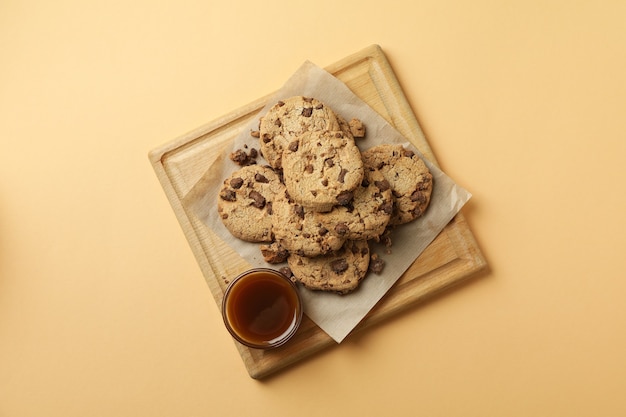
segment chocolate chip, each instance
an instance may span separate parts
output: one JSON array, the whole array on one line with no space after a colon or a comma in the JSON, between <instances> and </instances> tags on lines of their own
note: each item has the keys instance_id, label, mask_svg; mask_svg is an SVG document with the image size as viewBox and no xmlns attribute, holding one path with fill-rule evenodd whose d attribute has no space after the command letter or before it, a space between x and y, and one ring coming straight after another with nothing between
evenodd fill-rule
<instances>
[{"instance_id":1,"label":"chocolate chip","mask_svg":"<svg viewBox=\"0 0 626 417\"><path fill-rule=\"evenodd\" d=\"M331 158L327 158L324 162L327 167L333 167L335 164L333 159Z\"/></svg>"},{"instance_id":2,"label":"chocolate chip","mask_svg":"<svg viewBox=\"0 0 626 417\"><path fill-rule=\"evenodd\" d=\"M422 203L426 202L426 197L423 192L417 190L413 192L411 196L411 201L413 202L417 202Z\"/></svg>"},{"instance_id":3,"label":"chocolate chip","mask_svg":"<svg viewBox=\"0 0 626 417\"><path fill-rule=\"evenodd\" d=\"M275 125L279 127L283 126L282 125L282 123L280 119L276 119L274 122Z\"/></svg>"},{"instance_id":4,"label":"chocolate chip","mask_svg":"<svg viewBox=\"0 0 626 417\"><path fill-rule=\"evenodd\" d=\"M411 216L415 218L420 217L423 213L420 207L416 207L410 211Z\"/></svg>"},{"instance_id":5,"label":"chocolate chip","mask_svg":"<svg viewBox=\"0 0 626 417\"><path fill-rule=\"evenodd\" d=\"M354 196L353 192L349 191L342 191L336 198L338 204L342 205L346 205L350 203L353 200Z\"/></svg>"},{"instance_id":6,"label":"chocolate chip","mask_svg":"<svg viewBox=\"0 0 626 417\"><path fill-rule=\"evenodd\" d=\"M243 179L239 177L237 177L230 180L230 186L235 189L239 189L243 184Z\"/></svg>"},{"instance_id":7,"label":"chocolate chip","mask_svg":"<svg viewBox=\"0 0 626 417\"><path fill-rule=\"evenodd\" d=\"M282 101L278 101L277 104L280 108L281 107L285 105L286 104Z\"/></svg>"},{"instance_id":8,"label":"chocolate chip","mask_svg":"<svg viewBox=\"0 0 626 417\"><path fill-rule=\"evenodd\" d=\"M323 108L323 104L321 103L320 103L316 105L315 109L319 110Z\"/></svg>"},{"instance_id":9,"label":"chocolate chip","mask_svg":"<svg viewBox=\"0 0 626 417\"><path fill-rule=\"evenodd\" d=\"M339 172L338 178L337 178L340 183L344 183L345 179L345 176L348 172L349 171L345 169L341 169L340 174Z\"/></svg>"},{"instance_id":10,"label":"chocolate chip","mask_svg":"<svg viewBox=\"0 0 626 417\"><path fill-rule=\"evenodd\" d=\"M344 272L348 269L348 263L346 259L345 258L342 258L335 260L330 263L330 267L332 271L338 274L340 274Z\"/></svg>"},{"instance_id":11,"label":"chocolate chip","mask_svg":"<svg viewBox=\"0 0 626 417\"><path fill-rule=\"evenodd\" d=\"M313 165L309 164L305 166L304 170L305 172L310 174L313 173L314 169Z\"/></svg>"},{"instance_id":12,"label":"chocolate chip","mask_svg":"<svg viewBox=\"0 0 626 417\"><path fill-rule=\"evenodd\" d=\"M269 143L272 139L272 135L271 135L268 133L264 133L262 137L262 141L265 143Z\"/></svg>"},{"instance_id":13,"label":"chocolate chip","mask_svg":"<svg viewBox=\"0 0 626 417\"><path fill-rule=\"evenodd\" d=\"M269 180L263 175L259 173L256 173L255 176L255 181L261 183L269 183Z\"/></svg>"},{"instance_id":14,"label":"chocolate chip","mask_svg":"<svg viewBox=\"0 0 626 417\"><path fill-rule=\"evenodd\" d=\"M364 177L361 183L361 186L365 188L366 187L368 187L370 183L369 184L369 180L365 177Z\"/></svg>"},{"instance_id":15,"label":"chocolate chip","mask_svg":"<svg viewBox=\"0 0 626 417\"><path fill-rule=\"evenodd\" d=\"M266 203L266 210L268 215L272 215L273 213L273 205L271 201Z\"/></svg>"},{"instance_id":16,"label":"chocolate chip","mask_svg":"<svg viewBox=\"0 0 626 417\"><path fill-rule=\"evenodd\" d=\"M306 103L311 103L313 100L313 98L309 97L302 97L303 101L308 102Z\"/></svg>"},{"instance_id":17,"label":"chocolate chip","mask_svg":"<svg viewBox=\"0 0 626 417\"><path fill-rule=\"evenodd\" d=\"M221 198L226 201L236 201L236 195L235 191L231 190L225 190L220 194L220 198Z\"/></svg>"},{"instance_id":18,"label":"chocolate chip","mask_svg":"<svg viewBox=\"0 0 626 417\"><path fill-rule=\"evenodd\" d=\"M251 136L256 138L260 138L260 132L257 130L253 131L250 132Z\"/></svg>"},{"instance_id":19,"label":"chocolate chip","mask_svg":"<svg viewBox=\"0 0 626 417\"><path fill-rule=\"evenodd\" d=\"M293 274L290 268L288 267L283 267L279 269L279 273L280 272L285 276L288 278L292 278L293 276Z\"/></svg>"},{"instance_id":20,"label":"chocolate chip","mask_svg":"<svg viewBox=\"0 0 626 417\"><path fill-rule=\"evenodd\" d=\"M301 115L304 117L311 117L312 115L313 109L310 107L307 107L303 108Z\"/></svg>"},{"instance_id":21,"label":"chocolate chip","mask_svg":"<svg viewBox=\"0 0 626 417\"><path fill-rule=\"evenodd\" d=\"M432 177L429 175L428 175L419 183L418 184L417 189L421 191L425 190L429 188L432 181Z\"/></svg>"},{"instance_id":22,"label":"chocolate chip","mask_svg":"<svg viewBox=\"0 0 626 417\"><path fill-rule=\"evenodd\" d=\"M385 191L389 189L390 187L390 186L389 182L385 179L386 180L379 181L375 181L375 184L377 188L381 191Z\"/></svg>"},{"instance_id":23,"label":"chocolate chip","mask_svg":"<svg viewBox=\"0 0 626 417\"><path fill-rule=\"evenodd\" d=\"M262 208L264 207L266 203L266 199L258 192L254 190L253 190L249 193L248 197L252 199L253 200L252 205L257 208Z\"/></svg>"},{"instance_id":24,"label":"chocolate chip","mask_svg":"<svg viewBox=\"0 0 626 417\"><path fill-rule=\"evenodd\" d=\"M327 179L323 179L322 181L322 185L324 186L328 186L328 181Z\"/></svg>"},{"instance_id":25,"label":"chocolate chip","mask_svg":"<svg viewBox=\"0 0 626 417\"><path fill-rule=\"evenodd\" d=\"M297 141L292 141L288 146L289 151L294 152L295 152L298 150L299 146L299 142L296 140Z\"/></svg>"},{"instance_id":26,"label":"chocolate chip","mask_svg":"<svg viewBox=\"0 0 626 417\"><path fill-rule=\"evenodd\" d=\"M299 218L304 219L305 211L304 212L304 207L300 205L294 205L294 211Z\"/></svg>"},{"instance_id":27,"label":"chocolate chip","mask_svg":"<svg viewBox=\"0 0 626 417\"><path fill-rule=\"evenodd\" d=\"M334 228L336 234L340 236L343 236L349 232L349 228L345 222L341 222L337 224L336 224Z\"/></svg>"},{"instance_id":28,"label":"chocolate chip","mask_svg":"<svg viewBox=\"0 0 626 417\"><path fill-rule=\"evenodd\" d=\"M328 233L328 229L324 228L326 227L321 227L318 232L318 233L320 236L324 236Z\"/></svg>"},{"instance_id":29,"label":"chocolate chip","mask_svg":"<svg viewBox=\"0 0 626 417\"><path fill-rule=\"evenodd\" d=\"M355 242L352 242L352 244L350 248L350 250L354 256L356 254L359 252L359 249Z\"/></svg>"},{"instance_id":30,"label":"chocolate chip","mask_svg":"<svg viewBox=\"0 0 626 417\"><path fill-rule=\"evenodd\" d=\"M404 151L404 155L405 157L409 157L410 158L414 156L415 154L414 152L410 150L405 148Z\"/></svg>"},{"instance_id":31,"label":"chocolate chip","mask_svg":"<svg viewBox=\"0 0 626 417\"><path fill-rule=\"evenodd\" d=\"M383 211L386 214L391 215L393 211L393 203L391 202L385 202L379 206L379 210Z\"/></svg>"},{"instance_id":32,"label":"chocolate chip","mask_svg":"<svg viewBox=\"0 0 626 417\"><path fill-rule=\"evenodd\" d=\"M341 132L336 132L335 135L336 138L341 138L343 137L343 133Z\"/></svg>"}]
</instances>

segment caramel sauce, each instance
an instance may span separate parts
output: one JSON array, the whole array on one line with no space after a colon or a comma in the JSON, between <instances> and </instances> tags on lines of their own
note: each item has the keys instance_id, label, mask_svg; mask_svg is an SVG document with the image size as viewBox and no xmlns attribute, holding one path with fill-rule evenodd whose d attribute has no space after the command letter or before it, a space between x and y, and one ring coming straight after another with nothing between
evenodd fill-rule
<instances>
[{"instance_id":1,"label":"caramel sauce","mask_svg":"<svg viewBox=\"0 0 626 417\"><path fill-rule=\"evenodd\" d=\"M249 346L258 347L270 347L280 344L294 332L299 324L302 312L298 295L294 285L278 272L271 270L255 270L236 280L227 292L227 296L224 307L225 320L234 336L241 342Z\"/></svg>"}]
</instances>

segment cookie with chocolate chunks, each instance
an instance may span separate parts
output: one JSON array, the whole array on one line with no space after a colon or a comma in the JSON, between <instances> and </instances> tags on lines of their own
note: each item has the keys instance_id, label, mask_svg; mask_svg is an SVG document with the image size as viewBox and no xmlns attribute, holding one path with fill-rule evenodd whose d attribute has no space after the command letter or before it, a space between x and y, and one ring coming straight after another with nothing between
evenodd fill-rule
<instances>
[{"instance_id":1,"label":"cookie with chocolate chunks","mask_svg":"<svg viewBox=\"0 0 626 417\"><path fill-rule=\"evenodd\" d=\"M330 211L335 205L345 205L351 202L354 197L353 191L361 184L364 176L363 164L361 154L352 137L340 131L314 131L305 133L292 141L283 152L282 161L284 182L291 197L294 201L314 211L321 212Z\"/></svg>"},{"instance_id":2,"label":"cookie with chocolate chunks","mask_svg":"<svg viewBox=\"0 0 626 417\"><path fill-rule=\"evenodd\" d=\"M315 214L316 218L333 234L351 240L364 240L377 239L383 234L390 219L393 209L391 186L379 170L372 168L366 168L364 178L361 184L354 192L354 197L351 203L334 207L330 212Z\"/></svg>"},{"instance_id":3,"label":"cookie with chocolate chunks","mask_svg":"<svg viewBox=\"0 0 626 417\"><path fill-rule=\"evenodd\" d=\"M394 203L394 210L389 223L391 225L398 225L407 223L423 215L429 204L433 186L433 177L429 170L422 160L412 151L399 144L385 144L372 147L362 153L363 161L366 168L379 169L391 186Z\"/></svg>"},{"instance_id":4,"label":"cookie with chocolate chunks","mask_svg":"<svg viewBox=\"0 0 626 417\"><path fill-rule=\"evenodd\" d=\"M357 241L347 240L341 249L327 255L311 258L292 254L288 259L288 264L294 281L300 283L308 289L346 294L355 290L367 273L370 259L370 251L367 241Z\"/></svg>"},{"instance_id":5,"label":"cookie with chocolate chunks","mask_svg":"<svg viewBox=\"0 0 626 417\"><path fill-rule=\"evenodd\" d=\"M285 193L281 196L277 196L273 204L273 231L276 242L282 247L288 250L290 254L297 254L301 256L313 257L325 254L340 249L346 239L331 234L319 221L314 218L313 212L290 199L288 194Z\"/></svg>"},{"instance_id":6,"label":"cookie with chocolate chunks","mask_svg":"<svg viewBox=\"0 0 626 417\"><path fill-rule=\"evenodd\" d=\"M261 119L259 125L259 142L261 153L271 167L278 169L282 168L282 158L283 150L295 139L300 135L309 131L341 130L337 118L333 110L317 99L300 96L294 96L280 101L273 105Z\"/></svg>"},{"instance_id":7,"label":"cookie with chocolate chunks","mask_svg":"<svg viewBox=\"0 0 626 417\"><path fill-rule=\"evenodd\" d=\"M271 242L273 239L272 226L273 228L272 211L273 202L277 194L284 195L285 189L278 176L269 166L250 165L239 169L225 179L219 192L217 204L218 214L225 227L230 231L233 236L248 242Z\"/></svg>"}]
</instances>

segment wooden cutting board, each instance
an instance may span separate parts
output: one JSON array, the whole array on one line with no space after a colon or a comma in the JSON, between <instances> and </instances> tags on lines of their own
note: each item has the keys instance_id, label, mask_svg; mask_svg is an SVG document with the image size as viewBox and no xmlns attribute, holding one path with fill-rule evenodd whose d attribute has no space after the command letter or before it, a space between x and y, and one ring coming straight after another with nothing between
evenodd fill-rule
<instances>
[{"instance_id":1,"label":"wooden cutting board","mask_svg":"<svg viewBox=\"0 0 626 417\"><path fill-rule=\"evenodd\" d=\"M272 95L268 95L253 102L150 152L149 159L197 260L219 309L228 280L249 268L249 264L229 247L206 226L189 213L182 204L182 199L214 161L265 105ZM414 305L484 269L486 263L461 212L443 230L353 332L359 332ZM394 126L432 162L438 164L381 48L375 44L325 68L343 82L357 95ZM288 344L275 350L264 351L248 348L235 342L247 370L252 378L262 378L335 344L333 340L310 320L306 316L297 334ZM224 327L222 337L230 337Z\"/></svg>"}]
</instances>

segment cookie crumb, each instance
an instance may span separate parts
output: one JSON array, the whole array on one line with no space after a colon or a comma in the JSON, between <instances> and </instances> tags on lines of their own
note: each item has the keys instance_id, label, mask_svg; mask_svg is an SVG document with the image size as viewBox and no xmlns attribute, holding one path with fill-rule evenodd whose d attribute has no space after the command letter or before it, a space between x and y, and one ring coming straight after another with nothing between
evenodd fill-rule
<instances>
[{"instance_id":1,"label":"cookie crumb","mask_svg":"<svg viewBox=\"0 0 626 417\"><path fill-rule=\"evenodd\" d=\"M390 248L392 245L391 233L391 229L387 228L379 238L378 241L388 248Z\"/></svg>"},{"instance_id":2,"label":"cookie crumb","mask_svg":"<svg viewBox=\"0 0 626 417\"><path fill-rule=\"evenodd\" d=\"M289 255L288 251L279 244L275 242L270 244L260 245L260 249L265 261L271 264L277 264L282 263L286 261Z\"/></svg>"},{"instance_id":3,"label":"cookie crumb","mask_svg":"<svg viewBox=\"0 0 626 417\"><path fill-rule=\"evenodd\" d=\"M371 256L369 266L369 270L376 274L380 274L383 270L385 265L385 262L378 254L374 253Z\"/></svg>"},{"instance_id":4,"label":"cookie crumb","mask_svg":"<svg viewBox=\"0 0 626 417\"><path fill-rule=\"evenodd\" d=\"M280 272L288 278L292 280L293 281L295 281L294 277L293 279L293 274L290 268L288 267L283 267L279 269L279 273Z\"/></svg>"},{"instance_id":5,"label":"cookie crumb","mask_svg":"<svg viewBox=\"0 0 626 417\"><path fill-rule=\"evenodd\" d=\"M365 137L365 127L361 121L359 119L353 118L349 123L350 132L351 132L354 138L361 138Z\"/></svg>"},{"instance_id":6,"label":"cookie crumb","mask_svg":"<svg viewBox=\"0 0 626 417\"><path fill-rule=\"evenodd\" d=\"M254 148L251 148L248 154L244 149L238 149L230 154L230 159L238 165L241 166L246 166L256 164L256 159L258 155L258 151Z\"/></svg>"}]
</instances>

